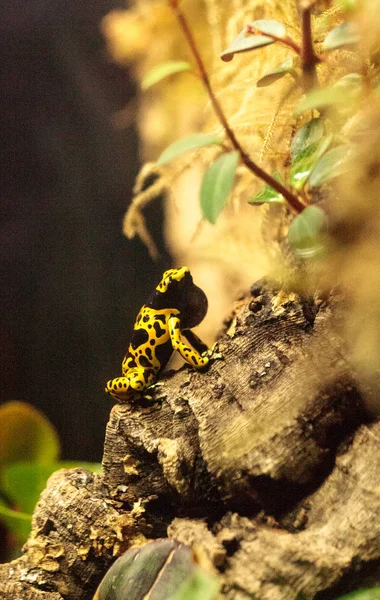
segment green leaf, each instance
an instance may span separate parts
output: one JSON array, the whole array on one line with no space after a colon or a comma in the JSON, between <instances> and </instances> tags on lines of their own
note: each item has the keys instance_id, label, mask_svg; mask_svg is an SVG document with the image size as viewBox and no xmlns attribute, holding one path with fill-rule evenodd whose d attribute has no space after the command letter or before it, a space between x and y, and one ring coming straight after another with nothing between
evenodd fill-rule
<instances>
[{"instance_id":1,"label":"green leaf","mask_svg":"<svg viewBox=\"0 0 380 600\"><path fill-rule=\"evenodd\" d=\"M257 87L264 87L270 85L276 81L282 78L287 74L292 74L290 75L296 76L296 71L294 68L294 62L292 57L289 57L288 59L276 68L272 70L258 80L256 84Z\"/></svg>"},{"instance_id":2,"label":"green leaf","mask_svg":"<svg viewBox=\"0 0 380 600\"><path fill-rule=\"evenodd\" d=\"M293 164L290 173L290 184L297 190L301 190L308 179L318 160L326 152L332 141L332 136L331 134L309 145L303 150L298 153L296 159Z\"/></svg>"},{"instance_id":3,"label":"green leaf","mask_svg":"<svg viewBox=\"0 0 380 600\"><path fill-rule=\"evenodd\" d=\"M361 590L350 593L339 598L338 600L380 600L380 587L373 587L375 588Z\"/></svg>"},{"instance_id":4,"label":"green leaf","mask_svg":"<svg viewBox=\"0 0 380 600\"><path fill-rule=\"evenodd\" d=\"M327 222L327 218L325 213L322 209L315 205L309 206L293 219L288 232L288 240L289 244L297 256L304 258L311 258L319 254L323 251Z\"/></svg>"},{"instance_id":5,"label":"green leaf","mask_svg":"<svg viewBox=\"0 0 380 600\"><path fill-rule=\"evenodd\" d=\"M282 205L285 201L282 195L267 184L252 198L247 202L250 204L276 203L281 203ZM273 173L273 178L283 184L283 180L280 174L277 171Z\"/></svg>"},{"instance_id":6,"label":"green leaf","mask_svg":"<svg viewBox=\"0 0 380 600\"><path fill-rule=\"evenodd\" d=\"M240 155L237 150L232 152L223 154L211 164L204 175L201 187L200 196L200 201L203 218L214 224L224 206L233 187L236 169L238 164Z\"/></svg>"},{"instance_id":7,"label":"green leaf","mask_svg":"<svg viewBox=\"0 0 380 600\"><path fill-rule=\"evenodd\" d=\"M329 51L337 49L348 45L357 44L360 39L359 32L357 28L354 23L348 22L343 22L328 33L323 43L323 48L325 51Z\"/></svg>"},{"instance_id":8,"label":"green leaf","mask_svg":"<svg viewBox=\"0 0 380 600\"><path fill-rule=\"evenodd\" d=\"M0 520L7 528L10 531L17 537L20 543L24 543L29 535L31 528L31 523L32 517L31 515L16 511L11 509L5 504L0 497Z\"/></svg>"},{"instance_id":9,"label":"green leaf","mask_svg":"<svg viewBox=\"0 0 380 600\"><path fill-rule=\"evenodd\" d=\"M3 468L1 473L0 480L1 491L8 497L12 504L26 513L32 514L40 495L46 486L47 479L56 471L62 468L82 468L100 473L101 466L97 463L81 463L69 461L60 461L49 464L44 464L33 462L24 462L14 463Z\"/></svg>"},{"instance_id":10,"label":"green leaf","mask_svg":"<svg viewBox=\"0 0 380 600\"><path fill-rule=\"evenodd\" d=\"M15 463L4 468L1 474L1 489L6 495L14 506L26 513L32 514L39 497L46 485L46 481L56 469L56 465L49 465L30 462Z\"/></svg>"},{"instance_id":11,"label":"green leaf","mask_svg":"<svg viewBox=\"0 0 380 600\"><path fill-rule=\"evenodd\" d=\"M320 118L313 118L302 126L296 133L292 141L290 149L290 155L293 163L298 160L298 155L308 146L320 140L325 134L325 128L324 121Z\"/></svg>"},{"instance_id":12,"label":"green leaf","mask_svg":"<svg viewBox=\"0 0 380 600\"><path fill-rule=\"evenodd\" d=\"M341 105L345 106L356 99L360 93L362 85L362 75L355 73L349 73L337 81L333 86L319 89L314 89L301 100L295 111L295 115L298 115L307 110L319 109L331 106Z\"/></svg>"},{"instance_id":13,"label":"green leaf","mask_svg":"<svg viewBox=\"0 0 380 600\"><path fill-rule=\"evenodd\" d=\"M193 551L188 547L168 539L158 539L141 547L132 547L113 563L101 582L93 600L114 600L119 599L138 600L152 598L166 600L172 600L176 598L198 600L210 600L218 588L218 584L214 577L202 571L198 565ZM154 590L151 596L150 591Z\"/></svg>"},{"instance_id":14,"label":"green leaf","mask_svg":"<svg viewBox=\"0 0 380 600\"><path fill-rule=\"evenodd\" d=\"M319 159L315 165L309 180L309 187L314 188L320 186L320 185L329 181L346 172L348 168L348 162L346 161L349 150L348 145L341 145L332 149Z\"/></svg>"},{"instance_id":15,"label":"green leaf","mask_svg":"<svg viewBox=\"0 0 380 600\"><path fill-rule=\"evenodd\" d=\"M183 61L167 61L156 66L151 70L147 74L143 79L141 83L141 89L146 90L170 75L174 74L188 71L192 71L192 67L189 62Z\"/></svg>"},{"instance_id":16,"label":"green leaf","mask_svg":"<svg viewBox=\"0 0 380 600\"><path fill-rule=\"evenodd\" d=\"M325 107L343 104L347 101L347 93L342 89L331 87L325 87L327 88L316 89L307 94L299 103L295 111L295 115L297 116L308 110L320 109Z\"/></svg>"},{"instance_id":17,"label":"green leaf","mask_svg":"<svg viewBox=\"0 0 380 600\"><path fill-rule=\"evenodd\" d=\"M206 146L218 144L220 145L223 143L221 139L212 134L195 134L193 135L187 136L176 141L163 151L156 162L157 166L162 166L168 163L175 158L186 152L198 149Z\"/></svg>"},{"instance_id":18,"label":"green leaf","mask_svg":"<svg viewBox=\"0 0 380 600\"><path fill-rule=\"evenodd\" d=\"M226 62L231 61L236 53L246 52L258 48L260 48L273 43L278 40L268 36L273 36L276 38L285 38L287 33L285 25L279 21L273 20L256 20L245 27L233 41L229 47L221 53L221 59Z\"/></svg>"},{"instance_id":19,"label":"green leaf","mask_svg":"<svg viewBox=\"0 0 380 600\"><path fill-rule=\"evenodd\" d=\"M60 449L58 436L53 426L43 414L35 408L24 402L15 401L4 404L0 407L0 466L10 463L26 460L31 461L36 461L42 463L49 463L57 459Z\"/></svg>"},{"instance_id":20,"label":"green leaf","mask_svg":"<svg viewBox=\"0 0 380 600\"><path fill-rule=\"evenodd\" d=\"M220 586L217 578L198 568L184 584L180 586L176 594L172 596L171 600L212 600L215 598Z\"/></svg>"}]
</instances>

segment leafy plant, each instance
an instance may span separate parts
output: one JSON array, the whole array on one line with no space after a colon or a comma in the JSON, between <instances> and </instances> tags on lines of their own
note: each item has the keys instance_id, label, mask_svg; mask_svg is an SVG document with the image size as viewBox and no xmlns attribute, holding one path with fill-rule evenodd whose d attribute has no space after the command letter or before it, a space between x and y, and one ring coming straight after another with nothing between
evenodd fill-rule
<instances>
[{"instance_id":1,"label":"leafy plant","mask_svg":"<svg viewBox=\"0 0 380 600\"><path fill-rule=\"evenodd\" d=\"M233 59L235 54L246 52L257 48L261 48L280 40L285 43L288 38L286 28L281 22L274 20L258 20L246 26L235 39L231 44L221 55L221 59L227 62Z\"/></svg>"},{"instance_id":2,"label":"leafy plant","mask_svg":"<svg viewBox=\"0 0 380 600\"><path fill-rule=\"evenodd\" d=\"M306 208L301 214L296 216L290 225L288 235L288 240L290 245L298 257L305 258L314 257L322 252L324 239L326 235L327 224L327 220L325 212L315 204Z\"/></svg>"},{"instance_id":3,"label":"leafy plant","mask_svg":"<svg viewBox=\"0 0 380 600\"><path fill-rule=\"evenodd\" d=\"M171 75L186 72L190 72L193 70L189 62L183 61L167 61L169 62L162 63L158 65L147 74L144 78L141 83L141 87L144 91L148 89L165 78Z\"/></svg>"},{"instance_id":4,"label":"leafy plant","mask_svg":"<svg viewBox=\"0 0 380 600\"><path fill-rule=\"evenodd\" d=\"M282 195L275 190L269 185L265 185L251 200L247 201L251 204L256 204L271 203L284 204L285 201ZM283 184L283 180L279 172L276 171L272 174L275 179Z\"/></svg>"},{"instance_id":5,"label":"leafy plant","mask_svg":"<svg viewBox=\"0 0 380 600\"><path fill-rule=\"evenodd\" d=\"M374 587L376 588L359 590L340 597L338 600L380 600L380 587Z\"/></svg>"},{"instance_id":6,"label":"leafy plant","mask_svg":"<svg viewBox=\"0 0 380 600\"><path fill-rule=\"evenodd\" d=\"M35 408L24 402L15 401L3 404L0 408L0 468L13 463L27 460L34 461L40 464L45 464L56 460L59 453L59 440L57 432L45 416Z\"/></svg>"},{"instance_id":7,"label":"leafy plant","mask_svg":"<svg viewBox=\"0 0 380 600\"><path fill-rule=\"evenodd\" d=\"M271 85L288 74L292 76L298 82L298 75L294 65L294 58L290 57L287 59L277 67L273 69L259 79L256 83L257 87L265 87Z\"/></svg>"},{"instance_id":8,"label":"leafy plant","mask_svg":"<svg viewBox=\"0 0 380 600\"><path fill-rule=\"evenodd\" d=\"M158 158L156 163L158 166L162 166L170 162L184 153L196 150L206 146L215 145L221 145L223 140L212 134L194 134L176 141L167 148Z\"/></svg>"},{"instance_id":9,"label":"leafy plant","mask_svg":"<svg viewBox=\"0 0 380 600\"><path fill-rule=\"evenodd\" d=\"M219 146L223 153L205 170L200 193L200 205L203 219L214 224L223 210L234 187L236 169L240 163L266 184L248 203L252 205L268 203L286 204L294 216L295 224L289 229L289 244L299 255L311 257L315 252L300 252L300 239L311 241L311 233L316 234L317 222L323 223L323 235L317 235L319 249L326 239L327 217L322 208L307 210L314 202L319 188L345 172L350 149L347 141L332 130L327 111L332 108L339 111L340 116L347 120L356 110L365 86L362 73L354 72L346 74L331 85L324 87L319 85L317 67L328 60L328 55L341 48L354 47L360 42L360 31L355 19L355 3L346 1L343 7L348 16L346 20L331 29L322 41L320 54L314 47L311 25L313 2L297 4L300 17L301 35L299 41L291 36L286 25L278 20L258 20L248 23L238 35L221 54L221 60L229 62L243 53L256 52L269 45L280 44L289 49L291 53L281 64L264 75L255 83L259 87L268 87L287 75L293 79L293 84L303 96L294 113L301 124L296 131L290 147L290 165L281 176L278 171L269 174L245 151L229 122L211 84L210 79L185 15L178 0L168 0L191 50L197 69L197 74L203 83L212 106L224 130L224 138L211 134L195 134L174 142L160 155L156 163L159 168L164 167L184 153L195 151L210 145ZM142 82L145 89L172 74L191 69L189 63L181 61L171 61L157 66ZM136 215L137 199L133 209Z\"/></svg>"},{"instance_id":10,"label":"leafy plant","mask_svg":"<svg viewBox=\"0 0 380 600\"><path fill-rule=\"evenodd\" d=\"M199 568L191 575L193 576L181 586L173 598L173 600L214 600L220 586L217 579ZM362 600L366 600L364 597ZM368 600L372 600L370 597Z\"/></svg>"},{"instance_id":11,"label":"leafy plant","mask_svg":"<svg viewBox=\"0 0 380 600\"><path fill-rule=\"evenodd\" d=\"M239 161L239 151L222 154L207 170L204 176L201 188L200 197L201 206L203 217L211 223L214 224L224 206L233 187L236 169Z\"/></svg>"},{"instance_id":12,"label":"leafy plant","mask_svg":"<svg viewBox=\"0 0 380 600\"><path fill-rule=\"evenodd\" d=\"M101 465L94 463L79 463L59 460L60 446L57 432L45 416L35 408L24 402L14 401L1 405L0 410L0 520L12 533L20 545L24 543L30 531L32 514L39 497L46 485L47 480L54 471L63 468L83 468L100 473Z\"/></svg>"},{"instance_id":13,"label":"leafy plant","mask_svg":"<svg viewBox=\"0 0 380 600\"><path fill-rule=\"evenodd\" d=\"M149 592L154 589L154 598L165 600L214 600L220 586L218 579L214 575L200 565L195 552L191 548L166 538L149 542L141 547L132 547L116 560L104 576L94 596L94 600L120 600L148 598Z\"/></svg>"},{"instance_id":14,"label":"leafy plant","mask_svg":"<svg viewBox=\"0 0 380 600\"><path fill-rule=\"evenodd\" d=\"M342 47L351 45L356 44L360 41L360 37L359 32L355 24L347 21L342 23L330 31L326 37L323 43L323 49L326 51L330 51L335 50Z\"/></svg>"}]
</instances>

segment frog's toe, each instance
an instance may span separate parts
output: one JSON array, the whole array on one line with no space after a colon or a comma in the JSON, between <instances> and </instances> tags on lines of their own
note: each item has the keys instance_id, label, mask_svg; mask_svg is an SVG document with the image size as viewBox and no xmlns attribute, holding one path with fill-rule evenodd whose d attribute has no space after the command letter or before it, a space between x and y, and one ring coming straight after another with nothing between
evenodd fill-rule
<instances>
[{"instance_id":1,"label":"frog's toe","mask_svg":"<svg viewBox=\"0 0 380 600\"><path fill-rule=\"evenodd\" d=\"M159 387L164 385L164 382L162 381L158 381L149 385L147 389L150 390L155 389L153 388Z\"/></svg>"},{"instance_id":2,"label":"frog's toe","mask_svg":"<svg viewBox=\"0 0 380 600\"><path fill-rule=\"evenodd\" d=\"M209 350L209 355L210 361L219 360L224 360L224 356L223 355L219 350L219 343L217 342L215 342L212 347L210 351Z\"/></svg>"}]
</instances>

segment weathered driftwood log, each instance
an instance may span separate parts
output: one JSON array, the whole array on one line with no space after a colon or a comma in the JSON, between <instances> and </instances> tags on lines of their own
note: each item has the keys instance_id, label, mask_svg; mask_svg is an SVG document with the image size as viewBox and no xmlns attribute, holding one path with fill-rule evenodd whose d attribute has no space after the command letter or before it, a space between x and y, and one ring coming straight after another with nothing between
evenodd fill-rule
<instances>
[{"instance_id":1,"label":"weathered driftwood log","mask_svg":"<svg viewBox=\"0 0 380 600\"><path fill-rule=\"evenodd\" d=\"M130 545L168 534L176 540L204 547L223 580L221 596L230 600L253 598L280 600L321 598L327 599L358 585L358 581L372 583L380 581L380 485L377 480L380 467L380 424L370 422L347 361L344 344L339 334L339 302L306 299L273 289L263 281L253 287L251 297L240 301L218 344L224 359L215 361L203 374L186 368L168 374L152 394L154 400L114 406L108 424L104 450L104 475L94 476L80 470L59 472L52 477L35 511L32 533L19 560L0 567L0 599L89 600L112 559Z\"/></svg>"}]
</instances>

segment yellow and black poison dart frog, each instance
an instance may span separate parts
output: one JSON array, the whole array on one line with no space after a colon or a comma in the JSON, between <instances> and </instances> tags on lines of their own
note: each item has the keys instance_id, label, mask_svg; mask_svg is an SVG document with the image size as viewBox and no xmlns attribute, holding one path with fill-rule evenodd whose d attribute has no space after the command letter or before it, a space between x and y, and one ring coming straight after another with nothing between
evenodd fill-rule
<instances>
[{"instance_id":1,"label":"yellow and black poison dart frog","mask_svg":"<svg viewBox=\"0 0 380 600\"><path fill-rule=\"evenodd\" d=\"M200 323L206 315L208 304L206 294L194 283L188 267L166 270L149 302L142 307L137 316L131 341L122 363L122 376L108 381L105 390L113 397L121 401L130 399L134 392L145 392L149 386L154 384L158 375L167 364L174 350L178 351L186 362L198 370L209 364L212 352L190 329Z\"/></svg>"}]
</instances>

